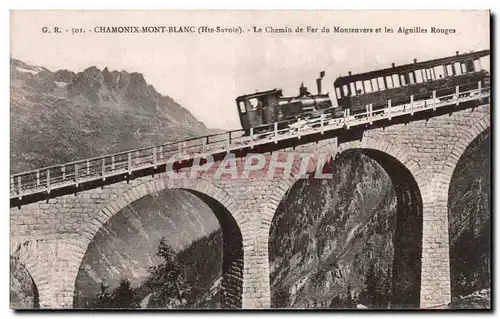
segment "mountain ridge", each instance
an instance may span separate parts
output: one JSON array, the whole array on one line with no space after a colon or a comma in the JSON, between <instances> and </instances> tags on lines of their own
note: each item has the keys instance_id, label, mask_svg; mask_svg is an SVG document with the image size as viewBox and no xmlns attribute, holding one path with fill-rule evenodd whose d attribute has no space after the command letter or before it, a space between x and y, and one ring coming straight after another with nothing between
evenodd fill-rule
<instances>
[{"instance_id":1,"label":"mountain ridge","mask_svg":"<svg viewBox=\"0 0 500 319\"><path fill-rule=\"evenodd\" d=\"M158 93L152 84L148 84L141 73L103 69L92 66L80 72L74 72L66 69L53 72L44 67L30 65L20 60L10 59L10 75L11 161L11 173L19 172L81 159L172 142L194 137L212 134L216 130L209 129L190 112L175 101L172 97Z\"/></svg>"}]
</instances>

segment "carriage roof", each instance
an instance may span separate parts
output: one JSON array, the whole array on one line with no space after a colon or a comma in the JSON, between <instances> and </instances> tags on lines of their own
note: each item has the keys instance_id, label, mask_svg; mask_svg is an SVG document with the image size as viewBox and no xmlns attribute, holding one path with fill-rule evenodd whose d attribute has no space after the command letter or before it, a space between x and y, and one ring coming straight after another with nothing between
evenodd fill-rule
<instances>
[{"instance_id":1,"label":"carriage roof","mask_svg":"<svg viewBox=\"0 0 500 319\"><path fill-rule=\"evenodd\" d=\"M334 85L337 86L353 82L366 80L393 74L397 74L405 72L405 71L422 69L431 67L469 60L477 59L486 56L490 55L490 50L483 50L481 51L459 54L452 56L430 60L420 62L416 62L373 71L340 77L335 80Z\"/></svg>"}]
</instances>

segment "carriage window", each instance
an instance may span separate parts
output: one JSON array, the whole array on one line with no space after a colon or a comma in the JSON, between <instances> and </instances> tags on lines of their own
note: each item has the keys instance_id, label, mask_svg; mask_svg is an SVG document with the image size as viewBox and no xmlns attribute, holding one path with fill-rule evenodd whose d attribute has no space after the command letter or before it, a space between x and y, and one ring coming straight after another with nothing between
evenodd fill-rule
<instances>
[{"instance_id":1,"label":"carriage window","mask_svg":"<svg viewBox=\"0 0 500 319\"><path fill-rule=\"evenodd\" d=\"M414 84L416 83L414 74L415 73L412 72L408 73L409 83L410 84Z\"/></svg>"},{"instance_id":2,"label":"carriage window","mask_svg":"<svg viewBox=\"0 0 500 319\"><path fill-rule=\"evenodd\" d=\"M356 93L358 94L362 94L364 93L363 86L361 81L357 81L356 84Z\"/></svg>"},{"instance_id":3,"label":"carriage window","mask_svg":"<svg viewBox=\"0 0 500 319\"><path fill-rule=\"evenodd\" d=\"M430 79L431 77L434 81L436 78L436 74L435 76L434 68L429 68Z\"/></svg>"},{"instance_id":4,"label":"carriage window","mask_svg":"<svg viewBox=\"0 0 500 319\"><path fill-rule=\"evenodd\" d=\"M417 83L422 83L424 80L422 74L422 70L416 70L415 73L415 78Z\"/></svg>"},{"instance_id":5,"label":"carriage window","mask_svg":"<svg viewBox=\"0 0 500 319\"><path fill-rule=\"evenodd\" d=\"M425 69L425 79L426 81L430 81L430 80L434 79L433 74L431 69Z\"/></svg>"},{"instance_id":6,"label":"carriage window","mask_svg":"<svg viewBox=\"0 0 500 319\"><path fill-rule=\"evenodd\" d=\"M474 70L480 71L482 69L481 66L480 61L478 60L474 60L473 63Z\"/></svg>"},{"instance_id":7,"label":"carriage window","mask_svg":"<svg viewBox=\"0 0 500 319\"><path fill-rule=\"evenodd\" d=\"M392 89L394 87L393 82L391 76L386 76L385 78L387 86L388 89Z\"/></svg>"},{"instance_id":8,"label":"carriage window","mask_svg":"<svg viewBox=\"0 0 500 319\"><path fill-rule=\"evenodd\" d=\"M244 114L246 113L246 109L244 101L240 101L238 105L239 105L240 113Z\"/></svg>"},{"instance_id":9,"label":"carriage window","mask_svg":"<svg viewBox=\"0 0 500 319\"><path fill-rule=\"evenodd\" d=\"M421 70L422 80L425 82L428 80L426 70L424 69Z\"/></svg>"},{"instance_id":10,"label":"carriage window","mask_svg":"<svg viewBox=\"0 0 500 319\"><path fill-rule=\"evenodd\" d=\"M362 83L364 84L365 92L365 93L369 93L373 92L373 91L370 80L366 80Z\"/></svg>"},{"instance_id":11,"label":"carriage window","mask_svg":"<svg viewBox=\"0 0 500 319\"><path fill-rule=\"evenodd\" d=\"M461 67L460 63L458 62L457 61L454 65L455 75L460 75L462 74Z\"/></svg>"},{"instance_id":12,"label":"carriage window","mask_svg":"<svg viewBox=\"0 0 500 319\"><path fill-rule=\"evenodd\" d=\"M371 83L373 91L379 91L379 88L377 83L377 79L373 78L375 79L371 79Z\"/></svg>"},{"instance_id":13,"label":"carriage window","mask_svg":"<svg viewBox=\"0 0 500 319\"><path fill-rule=\"evenodd\" d=\"M348 87L347 85L343 85L343 92L345 97L348 97L349 96L349 92Z\"/></svg>"},{"instance_id":14,"label":"carriage window","mask_svg":"<svg viewBox=\"0 0 500 319\"><path fill-rule=\"evenodd\" d=\"M334 88L336 89L335 91L336 93L336 97L337 99L341 99L342 97L341 92L339 87Z\"/></svg>"},{"instance_id":15,"label":"carriage window","mask_svg":"<svg viewBox=\"0 0 500 319\"><path fill-rule=\"evenodd\" d=\"M490 71L490 60L489 56L484 56L486 57L482 57L479 59L480 67L481 65L481 70Z\"/></svg>"},{"instance_id":16,"label":"carriage window","mask_svg":"<svg viewBox=\"0 0 500 319\"><path fill-rule=\"evenodd\" d=\"M356 96L356 91L355 84L356 83L352 82L350 84L351 95L354 96Z\"/></svg>"},{"instance_id":17,"label":"carriage window","mask_svg":"<svg viewBox=\"0 0 500 319\"><path fill-rule=\"evenodd\" d=\"M434 67L434 73L436 78L439 79L443 78L445 75L445 71L443 66L441 65L442 66L438 66Z\"/></svg>"},{"instance_id":18,"label":"carriage window","mask_svg":"<svg viewBox=\"0 0 500 319\"><path fill-rule=\"evenodd\" d=\"M448 76L452 76L454 75L453 68L451 64L447 64L449 65L446 65L446 75Z\"/></svg>"},{"instance_id":19,"label":"carriage window","mask_svg":"<svg viewBox=\"0 0 500 319\"><path fill-rule=\"evenodd\" d=\"M393 74L395 75L392 75L393 85L395 88L400 87L400 83L399 78L397 74Z\"/></svg>"},{"instance_id":20,"label":"carriage window","mask_svg":"<svg viewBox=\"0 0 500 319\"><path fill-rule=\"evenodd\" d=\"M475 71L474 62L471 60L469 60L465 62L466 67L466 71L469 72L473 72Z\"/></svg>"},{"instance_id":21,"label":"carriage window","mask_svg":"<svg viewBox=\"0 0 500 319\"><path fill-rule=\"evenodd\" d=\"M406 78L404 74L400 74L399 77L401 85L401 86L405 86L407 85L406 80Z\"/></svg>"},{"instance_id":22,"label":"carriage window","mask_svg":"<svg viewBox=\"0 0 500 319\"><path fill-rule=\"evenodd\" d=\"M380 90L385 90L385 85L383 77L378 77L380 78L377 78L378 85Z\"/></svg>"},{"instance_id":23,"label":"carriage window","mask_svg":"<svg viewBox=\"0 0 500 319\"><path fill-rule=\"evenodd\" d=\"M464 62L462 62L461 65L461 70L463 74L467 73L468 72L466 67L466 63Z\"/></svg>"}]
</instances>

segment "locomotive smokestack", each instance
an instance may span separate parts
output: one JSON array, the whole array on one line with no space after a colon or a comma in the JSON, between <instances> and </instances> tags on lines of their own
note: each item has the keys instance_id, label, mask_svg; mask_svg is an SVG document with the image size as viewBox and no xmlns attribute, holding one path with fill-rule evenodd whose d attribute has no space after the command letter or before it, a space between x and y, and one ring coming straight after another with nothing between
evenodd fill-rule
<instances>
[{"instance_id":1,"label":"locomotive smokestack","mask_svg":"<svg viewBox=\"0 0 500 319\"><path fill-rule=\"evenodd\" d=\"M317 87L318 93L318 95L321 94L322 88L322 80L323 79L319 78L317 79L316 80Z\"/></svg>"},{"instance_id":2,"label":"locomotive smokestack","mask_svg":"<svg viewBox=\"0 0 500 319\"><path fill-rule=\"evenodd\" d=\"M325 75L325 71L321 71L320 73L320 77L317 79L316 80L318 95L322 94L322 80Z\"/></svg>"}]
</instances>

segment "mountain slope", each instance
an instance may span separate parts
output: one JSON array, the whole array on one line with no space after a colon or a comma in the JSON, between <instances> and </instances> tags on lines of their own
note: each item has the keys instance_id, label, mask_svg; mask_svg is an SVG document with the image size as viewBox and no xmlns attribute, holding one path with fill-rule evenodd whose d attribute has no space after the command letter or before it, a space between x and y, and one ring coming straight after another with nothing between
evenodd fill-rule
<instances>
[{"instance_id":1,"label":"mountain slope","mask_svg":"<svg viewBox=\"0 0 500 319\"><path fill-rule=\"evenodd\" d=\"M215 280L211 272L220 273L221 245L217 238L213 239L214 245L198 240L206 236L212 238L209 234L220 228L218 221L210 208L194 195L184 190L173 189L163 191L153 195L148 195L134 202L113 217L96 235L89 245L81 263L75 285L74 307L84 307L88 304L88 300L98 291L101 281L112 288L118 286L121 279L128 279L134 287L143 284L149 275L149 267L157 265L160 260L156 255L160 238L165 237L167 243L177 252L189 249L194 255L180 253L180 260L188 262L193 267L203 265L199 272L194 270L188 272L187 280L196 280L204 290L211 284L211 279ZM208 249L202 245L215 246L218 250ZM204 280L202 275L211 276Z\"/></svg>"},{"instance_id":2,"label":"mountain slope","mask_svg":"<svg viewBox=\"0 0 500 319\"><path fill-rule=\"evenodd\" d=\"M52 72L42 67L33 66L11 58L10 67L11 82L10 86L11 152L11 172L18 172L60 163L189 138L209 134L209 130L188 111L175 102L172 98L159 94L152 86L147 84L142 74L119 71L100 70L92 66L82 72L76 73L66 70Z\"/></svg>"},{"instance_id":3,"label":"mountain slope","mask_svg":"<svg viewBox=\"0 0 500 319\"><path fill-rule=\"evenodd\" d=\"M335 298L346 294L358 295L365 287L367 274L371 268L377 275L377 279L384 285L391 278L392 260L394 254L393 241L396 213L396 202L395 193L389 178L378 164L361 153L353 153L352 156L341 156L333 166L333 180L305 180L297 182L288 193L279 206L271 227L269 247L272 307L337 307L332 304Z\"/></svg>"},{"instance_id":4,"label":"mountain slope","mask_svg":"<svg viewBox=\"0 0 500 319\"><path fill-rule=\"evenodd\" d=\"M450 187L448 207L450 244L450 264L452 300L460 300L463 296L467 296L483 289L489 293L491 285L491 257L490 252L491 248L490 217L491 213L490 194L491 183L490 164L491 152L490 147L491 139L489 130L479 136L466 150L457 164Z\"/></svg>"}]
</instances>

